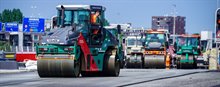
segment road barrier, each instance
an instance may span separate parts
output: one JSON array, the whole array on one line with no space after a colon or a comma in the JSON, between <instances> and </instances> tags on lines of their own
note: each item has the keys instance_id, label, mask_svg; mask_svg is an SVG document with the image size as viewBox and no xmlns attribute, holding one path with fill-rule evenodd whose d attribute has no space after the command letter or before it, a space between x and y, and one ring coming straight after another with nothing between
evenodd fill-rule
<instances>
[{"instance_id":1,"label":"road barrier","mask_svg":"<svg viewBox=\"0 0 220 87\"><path fill-rule=\"evenodd\" d=\"M18 63L15 61L0 61L0 69L18 69Z\"/></svg>"},{"instance_id":2,"label":"road barrier","mask_svg":"<svg viewBox=\"0 0 220 87\"><path fill-rule=\"evenodd\" d=\"M16 58L15 52L4 52L5 58L5 59L10 60L15 60Z\"/></svg>"},{"instance_id":3,"label":"road barrier","mask_svg":"<svg viewBox=\"0 0 220 87\"><path fill-rule=\"evenodd\" d=\"M16 55L16 61L19 62L23 62L27 60L36 60L36 53L34 52L17 52Z\"/></svg>"},{"instance_id":4,"label":"road barrier","mask_svg":"<svg viewBox=\"0 0 220 87\"><path fill-rule=\"evenodd\" d=\"M4 61L7 60L11 60L19 62L24 62L26 60L36 60L36 58L35 47L29 46L21 46L23 47L15 46L10 46L10 49L6 51L2 52L0 52L0 56L1 56L2 56L2 60L1 57L0 58L0 60Z\"/></svg>"},{"instance_id":5,"label":"road barrier","mask_svg":"<svg viewBox=\"0 0 220 87\"><path fill-rule=\"evenodd\" d=\"M217 65L218 59L216 53L217 52L216 49L212 49L211 52L209 62L209 70L217 70L217 67L218 63Z\"/></svg>"}]
</instances>

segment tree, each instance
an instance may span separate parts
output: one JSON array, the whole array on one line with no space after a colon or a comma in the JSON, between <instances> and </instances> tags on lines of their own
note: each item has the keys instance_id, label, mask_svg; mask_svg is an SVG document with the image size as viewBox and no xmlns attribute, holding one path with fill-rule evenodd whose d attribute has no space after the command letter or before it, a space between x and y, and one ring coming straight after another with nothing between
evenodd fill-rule
<instances>
[{"instance_id":1,"label":"tree","mask_svg":"<svg viewBox=\"0 0 220 87\"><path fill-rule=\"evenodd\" d=\"M0 22L2 22L2 14L0 12Z\"/></svg>"},{"instance_id":2,"label":"tree","mask_svg":"<svg viewBox=\"0 0 220 87\"><path fill-rule=\"evenodd\" d=\"M21 9L13 9L12 12L12 19L13 17L12 22L15 22L22 23L23 14L22 13L20 10Z\"/></svg>"},{"instance_id":3,"label":"tree","mask_svg":"<svg viewBox=\"0 0 220 87\"><path fill-rule=\"evenodd\" d=\"M2 22L12 22L12 15L10 10L9 9L5 9L2 13L2 20L3 18Z\"/></svg>"},{"instance_id":4,"label":"tree","mask_svg":"<svg viewBox=\"0 0 220 87\"><path fill-rule=\"evenodd\" d=\"M8 9L4 9L6 10L3 10L2 14L1 18L2 16L2 22L13 22L22 23L23 15L23 13L19 10L21 9L13 9L12 11Z\"/></svg>"},{"instance_id":5,"label":"tree","mask_svg":"<svg viewBox=\"0 0 220 87\"><path fill-rule=\"evenodd\" d=\"M12 20L10 21L15 22L16 20L16 18L17 14L16 9L13 9L12 12Z\"/></svg>"}]
</instances>

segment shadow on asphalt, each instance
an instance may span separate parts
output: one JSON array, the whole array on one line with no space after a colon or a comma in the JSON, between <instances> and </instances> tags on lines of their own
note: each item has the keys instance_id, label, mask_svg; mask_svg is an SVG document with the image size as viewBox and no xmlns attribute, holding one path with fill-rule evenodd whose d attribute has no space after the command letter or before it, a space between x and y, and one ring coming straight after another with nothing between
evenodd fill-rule
<instances>
[{"instance_id":1,"label":"shadow on asphalt","mask_svg":"<svg viewBox=\"0 0 220 87\"><path fill-rule=\"evenodd\" d=\"M220 87L220 83L219 85L211 86L214 87Z\"/></svg>"}]
</instances>

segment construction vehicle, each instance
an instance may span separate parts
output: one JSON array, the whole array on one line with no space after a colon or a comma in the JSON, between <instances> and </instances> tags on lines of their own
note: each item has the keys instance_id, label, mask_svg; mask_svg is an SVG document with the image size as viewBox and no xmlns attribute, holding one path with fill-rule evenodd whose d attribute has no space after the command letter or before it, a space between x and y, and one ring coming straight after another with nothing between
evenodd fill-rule
<instances>
[{"instance_id":1,"label":"construction vehicle","mask_svg":"<svg viewBox=\"0 0 220 87\"><path fill-rule=\"evenodd\" d=\"M151 29L147 30L144 34L145 38L143 44L145 50L144 53L144 60L143 58L144 63L144 67L147 68L170 68L171 64L171 56L168 51L169 47L169 38L170 36L168 30L162 29Z\"/></svg>"},{"instance_id":2,"label":"construction vehicle","mask_svg":"<svg viewBox=\"0 0 220 87\"><path fill-rule=\"evenodd\" d=\"M123 58L120 55L119 42L116 36L103 27L106 26L105 20L106 21L104 16L105 8L101 6L95 5L58 5L57 8L58 12L57 23L56 29L54 29L45 36L43 38L41 46L37 46L37 56L38 58L37 63L38 73L40 77L51 77L49 76L56 77L73 77L84 76L92 76L101 75L114 76L118 76L120 72L120 64ZM117 26L118 34L121 34L120 26Z\"/></svg>"},{"instance_id":3,"label":"construction vehicle","mask_svg":"<svg viewBox=\"0 0 220 87\"><path fill-rule=\"evenodd\" d=\"M122 57L123 58L120 64L120 68L124 68L125 62L125 57L124 52L125 54L123 47L123 37L122 39L123 35L122 32L120 35L118 30L117 27L113 26L105 26L105 30L106 29L112 33L117 39L119 41L118 48L118 52L120 53L118 53L120 57Z\"/></svg>"},{"instance_id":4,"label":"construction vehicle","mask_svg":"<svg viewBox=\"0 0 220 87\"><path fill-rule=\"evenodd\" d=\"M200 36L201 34L200 38L201 37L200 39L201 43L201 45L200 45L202 49L201 52L202 52L201 55L198 56L197 61L197 68L208 68L210 55L211 52L210 52L213 47L213 45L214 41L212 37L213 36L211 31L201 31Z\"/></svg>"},{"instance_id":5,"label":"construction vehicle","mask_svg":"<svg viewBox=\"0 0 220 87\"><path fill-rule=\"evenodd\" d=\"M126 67L129 68L142 68L143 64L143 50L144 50L142 45L141 36L127 36L126 39Z\"/></svg>"},{"instance_id":6,"label":"construction vehicle","mask_svg":"<svg viewBox=\"0 0 220 87\"><path fill-rule=\"evenodd\" d=\"M197 68L197 59L198 57L201 53L202 47L201 49L200 42L200 35L196 34L188 35L189 34L184 34L176 37L176 41L174 45L176 55L175 59L176 57L176 61L177 67L178 69L185 68Z\"/></svg>"}]
</instances>

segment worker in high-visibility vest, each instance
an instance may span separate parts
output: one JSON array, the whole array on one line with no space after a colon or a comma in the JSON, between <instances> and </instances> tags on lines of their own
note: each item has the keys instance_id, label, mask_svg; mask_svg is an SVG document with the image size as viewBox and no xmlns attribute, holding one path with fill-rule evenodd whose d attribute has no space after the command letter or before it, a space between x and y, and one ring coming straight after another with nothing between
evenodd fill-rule
<instances>
[{"instance_id":1,"label":"worker in high-visibility vest","mask_svg":"<svg viewBox=\"0 0 220 87\"><path fill-rule=\"evenodd\" d=\"M97 24L97 21L98 17L100 14L97 10L95 13L91 14L91 23L93 24Z\"/></svg>"},{"instance_id":2,"label":"worker in high-visibility vest","mask_svg":"<svg viewBox=\"0 0 220 87\"><path fill-rule=\"evenodd\" d=\"M98 20L99 15L100 17L100 12L98 11L94 12L96 13L91 14L91 24L95 25L99 25ZM97 34L99 30L98 28L97 30L93 31L93 34Z\"/></svg>"},{"instance_id":3,"label":"worker in high-visibility vest","mask_svg":"<svg viewBox=\"0 0 220 87\"><path fill-rule=\"evenodd\" d=\"M100 17L100 12L99 11L93 12L91 14L91 22L92 26L98 26L100 25L99 21L100 23L99 19L100 21L99 17L100 19L99 15ZM92 29L92 34L93 32L92 39L95 41L92 41L92 44L96 44L100 43L100 41L99 37L101 37L99 33L100 31L100 29ZM99 27L97 27L97 28L98 28Z\"/></svg>"}]
</instances>

